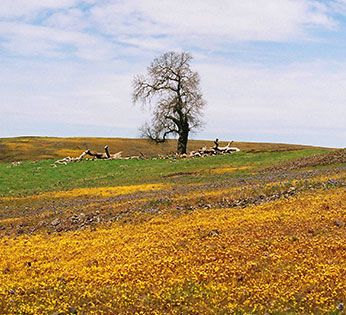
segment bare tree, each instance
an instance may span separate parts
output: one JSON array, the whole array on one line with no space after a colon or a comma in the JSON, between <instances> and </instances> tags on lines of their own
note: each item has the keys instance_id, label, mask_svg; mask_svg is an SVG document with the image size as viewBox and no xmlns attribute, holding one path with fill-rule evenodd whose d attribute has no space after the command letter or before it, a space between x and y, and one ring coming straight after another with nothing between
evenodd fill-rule
<instances>
[{"instance_id":1,"label":"bare tree","mask_svg":"<svg viewBox=\"0 0 346 315\"><path fill-rule=\"evenodd\" d=\"M135 77L133 83L133 99L134 103L141 101L144 106L149 105L152 111L152 118L150 124L146 123L141 129L143 137L149 138L157 143L164 142L171 135L178 135L177 153L182 154L186 152L188 137L190 131L196 130L202 126L202 110L205 105L199 86L200 80L198 73L191 70L190 65L193 56L186 52L179 53L175 52L169 52L155 59L148 68L146 76L140 75Z\"/></svg>"}]
</instances>

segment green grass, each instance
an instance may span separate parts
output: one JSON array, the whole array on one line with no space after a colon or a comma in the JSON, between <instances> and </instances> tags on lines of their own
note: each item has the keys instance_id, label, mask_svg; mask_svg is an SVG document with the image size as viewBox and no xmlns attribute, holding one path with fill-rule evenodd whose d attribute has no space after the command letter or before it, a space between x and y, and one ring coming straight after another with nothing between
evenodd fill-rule
<instances>
[{"instance_id":1,"label":"green grass","mask_svg":"<svg viewBox=\"0 0 346 315\"><path fill-rule=\"evenodd\" d=\"M314 149L285 152L250 153L240 152L230 155L193 159L171 160L138 160L84 161L80 163L71 163L65 166L61 165L55 168L51 167L52 160L41 160L36 162L26 161L20 165L11 167L11 163L0 163L0 196L20 196L38 194L50 191L57 191L83 187L116 186L149 183L167 183L179 181L184 183L195 182L204 182L228 179L249 174L259 168L286 161L327 151ZM229 168L251 166L250 170L242 170L221 174L213 174L207 171L214 168Z\"/></svg>"}]
</instances>

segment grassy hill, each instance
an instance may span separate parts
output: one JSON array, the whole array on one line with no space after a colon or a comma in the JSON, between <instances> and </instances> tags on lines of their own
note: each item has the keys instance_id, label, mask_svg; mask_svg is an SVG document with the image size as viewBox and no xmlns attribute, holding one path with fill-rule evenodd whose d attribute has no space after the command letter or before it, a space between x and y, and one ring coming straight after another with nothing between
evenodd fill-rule
<instances>
[{"instance_id":1,"label":"grassy hill","mask_svg":"<svg viewBox=\"0 0 346 315\"><path fill-rule=\"evenodd\" d=\"M148 157L173 154L176 150L176 140L170 140L166 143L157 145L142 139L110 138L64 138L42 137L18 137L16 138L0 138L0 162L5 162L29 160L52 159L59 159L67 156L76 157L87 149L103 152L106 144L112 154L123 150L123 156L137 155L141 152ZM234 142L233 145L239 147L242 151L255 153L258 152L277 152L292 151L308 149L320 149L322 148L308 146L284 144L237 142ZM188 151L195 150L203 146L214 146L213 141L207 140L190 140L188 143ZM220 142L221 147L228 142Z\"/></svg>"},{"instance_id":2,"label":"grassy hill","mask_svg":"<svg viewBox=\"0 0 346 315\"><path fill-rule=\"evenodd\" d=\"M201 158L175 160L177 159L121 160L114 160L84 161L56 167L51 167L52 160L26 161L18 163L0 163L0 196L9 195L13 196L39 194L49 191L58 191L76 188L130 185L156 183L173 183L178 182L187 184L191 183L216 182L223 180L228 180L242 176L249 176L258 172L264 167L269 167L276 164L290 161L320 153L327 152L324 150L311 149L292 151L251 153L247 152L239 152L229 155Z\"/></svg>"},{"instance_id":3,"label":"grassy hill","mask_svg":"<svg viewBox=\"0 0 346 315\"><path fill-rule=\"evenodd\" d=\"M162 147L148 145L145 141L132 139L60 138L17 138L1 140L2 148L6 148L0 168L0 314L316 314L342 314L346 300L346 233L346 151L277 144L236 143L243 151L229 155L190 159L168 159L83 161L51 168L52 158L76 154L88 147L102 151L104 144L110 145L112 152L129 148L126 154L137 154L142 149L146 155L174 151L175 143L171 142ZM4 162L20 159L13 151L21 153L27 160L20 163ZM192 142L191 146L211 145L205 141Z\"/></svg>"}]
</instances>

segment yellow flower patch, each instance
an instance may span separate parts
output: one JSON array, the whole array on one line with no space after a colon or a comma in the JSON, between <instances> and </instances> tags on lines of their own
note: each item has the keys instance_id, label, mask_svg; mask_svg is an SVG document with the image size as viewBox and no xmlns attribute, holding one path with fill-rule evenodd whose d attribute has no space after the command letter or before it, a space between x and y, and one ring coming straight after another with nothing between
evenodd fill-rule
<instances>
[{"instance_id":1,"label":"yellow flower patch","mask_svg":"<svg viewBox=\"0 0 346 315\"><path fill-rule=\"evenodd\" d=\"M224 168L218 168L209 170L210 173L215 174L221 174L230 173L243 170L247 170L253 168L253 167L248 166L244 166L242 167Z\"/></svg>"},{"instance_id":2,"label":"yellow flower patch","mask_svg":"<svg viewBox=\"0 0 346 315\"><path fill-rule=\"evenodd\" d=\"M79 149L62 149L60 150L56 150L55 154L56 154L60 157L64 157L68 156L75 157L79 157L81 155L82 151Z\"/></svg>"},{"instance_id":3,"label":"yellow flower patch","mask_svg":"<svg viewBox=\"0 0 346 315\"><path fill-rule=\"evenodd\" d=\"M122 186L110 187L88 188L82 188L74 189L70 191L64 191L51 193L52 197L76 197L85 195L92 196L96 196L109 197L117 195L130 194L136 192L140 192L154 190L160 190L165 186L162 184L145 184L143 185L138 185Z\"/></svg>"},{"instance_id":4,"label":"yellow flower patch","mask_svg":"<svg viewBox=\"0 0 346 315\"><path fill-rule=\"evenodd\" d=\"M11 223L15 222L20 220L20 218L16 218L18 217L14 218L9 218L0 220L0 224Z\"/></svg>"},{"instance_id":5,"label":"yellow flower patch","mask_svg":"<svg viewBox=\"0 0 346 315\"><path fill-rule=\"evenodd\" d=\"M133 224L115 223L107 228L57 234L24 235L16 238L0 238L0 313L47 314L51 312L66 312L71 309L88 314L185 314L244 313L271 313L275 312L303 314L335 311L339 303L346 301L346 189L337 189L329 191L309 192L296 197L245 208L224 209L196 211L178 216L167 215L154 217L149 221Z\"/></svg>"},{"instance_id":6,"label":"yellow flower patch","mask_svg":"<svg viewBox=\"0 0 346 315\"><path fill-rule=\"evenodd\" d=\"M121 186L109 187L87 188L79 188L66 191L51 192L45 193L38 195L23 197L6 197L0 198L0 200L11 200L27 198L32 199L55 198L67 198L85 196L90 196L109 197L119 195L129 194L137 192L141 192L153 190L159 190L168 185L162 184L146 184L142 185L137 185Z\"/></svg>"}]
</instances>

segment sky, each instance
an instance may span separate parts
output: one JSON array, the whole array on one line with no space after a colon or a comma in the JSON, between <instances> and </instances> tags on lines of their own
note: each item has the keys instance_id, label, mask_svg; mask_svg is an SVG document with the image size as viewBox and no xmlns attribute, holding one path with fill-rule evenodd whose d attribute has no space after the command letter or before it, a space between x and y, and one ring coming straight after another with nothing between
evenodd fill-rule
<instances>
[{"instance_id":1,"label":"sky","mask_svg":"<svg viewBox=\"0 0 346 315\"><path fill-rule=\"evenodd\" d=\"M0 137L29 136L52 136L139 137L138 128L150 118L150 111L143 111L141 104L133 105L131 96L133 76L144 73L153 59L169 51L188 51L193 55L192 68L200 74L202 92L207 104L204 113L205 128L190 137L196 139L213 139L243 141L292 143L334 147L346 147L346 0L159 0L0 0Z\"/></svg>"}]
</instances>

